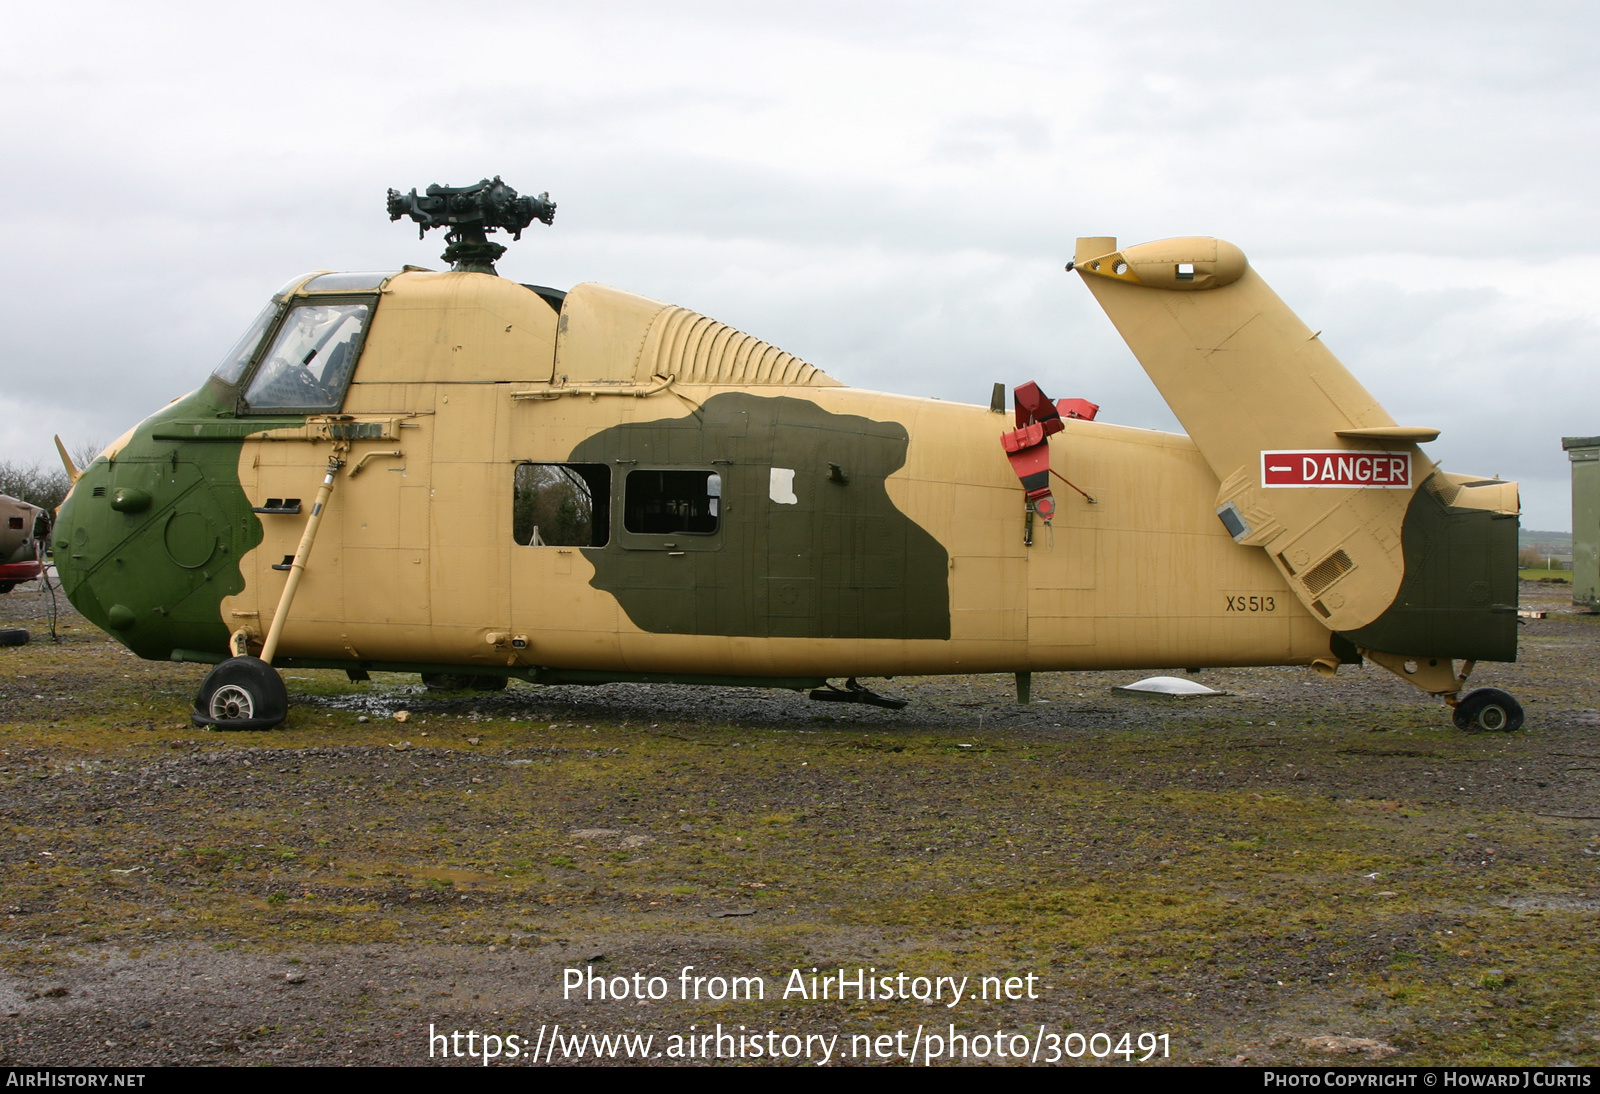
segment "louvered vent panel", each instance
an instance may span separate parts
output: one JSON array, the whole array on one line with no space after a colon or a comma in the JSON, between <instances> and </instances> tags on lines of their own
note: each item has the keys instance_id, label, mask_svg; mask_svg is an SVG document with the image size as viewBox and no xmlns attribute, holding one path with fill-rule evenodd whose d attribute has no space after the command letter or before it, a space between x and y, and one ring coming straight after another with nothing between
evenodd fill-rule
<instances>
[{"instance_id":1,"label":"louvered vent panel","mask_svg":"<svg viewBox=\"0 0 1600 1094\"><path fill-rule=\"evenodd\" d=\"M721 323L683 308L668 308L656 319L646 343L646 359L654 376L674 376L679 383L744 386L749 385L838 386L838 382L815 367L786 352Z\"/></svg>"},{"instance_id":2,"label":"louvered vent panel","mask_svg":"<svg viewBox=\"0 0 1600 1094\"><path fill-rule=\"evenodd\" d=\"M1340 577L1354 568L1354 563L1342 548L1308 571L1303 579L1306 587L1314 595L1319 594Z\"/></svg>"}]
</instances>

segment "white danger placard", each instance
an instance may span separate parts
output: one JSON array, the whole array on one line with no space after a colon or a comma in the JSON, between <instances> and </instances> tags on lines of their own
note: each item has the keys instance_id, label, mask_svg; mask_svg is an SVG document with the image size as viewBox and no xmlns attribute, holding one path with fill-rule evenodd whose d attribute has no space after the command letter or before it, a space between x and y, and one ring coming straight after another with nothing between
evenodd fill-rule
<instances>
[{"instance_id":1,"label":"white danger placard","mask_svg":"<svg viewBox=\"0 0 1600 1094\"><path fill-rule=\"evenodd\" d=\"M1346 488L1409 489L1412 485L1411 453L1338 450L1277 450L1261 452L1262 468L1261 482L1265 488Z\"/></svg>"}]
</instances>

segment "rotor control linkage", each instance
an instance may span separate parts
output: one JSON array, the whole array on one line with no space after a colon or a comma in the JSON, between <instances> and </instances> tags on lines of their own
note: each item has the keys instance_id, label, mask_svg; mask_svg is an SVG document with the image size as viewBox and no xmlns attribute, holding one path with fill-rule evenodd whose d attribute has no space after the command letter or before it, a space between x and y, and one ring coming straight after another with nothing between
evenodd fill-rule
<instances>
[{"instance_id":1,"label":"rotor control linkage","mask_svg":"<svg viewBox=\"0 0 1600 1094\"><path fill-rule=\"evenodd\" d=\"M808 695L812 700L841 703L850 703L876 706L894 710L899 710L906 707L910 701L882 696L859 684L856 678L852 677L847 680L845 687L841 689L829 684L825 688L812 690Z\"/></svg>"},{"instance_id":2,"label":"rotor control linkage","mask_svg":"<svg viewBox=\"0 0 1600 1094\"><path fill-rule=\"evenodd\" d=\"M1098 405L1082 399L1065 399L1053 404L1034 381L1016 387L1013 394L1016 429L1001 436L1001 444L1025 490L1030 512L1037 512L1048 524L1053 518L1056 507L1050 485L1051 470L1048 437L1064 429L1064 419L1093 420L1099 409ZM1093 499L1079 490L1091 503Z\"/></svg>"},{"instance_id":3,"label":"rotor control linkage","mask_svg":"<svg viewBox=\"0 0 1600 1094\"><path fill-rule=\"evenodd\" d=\"M419 225L419 240L430 228L445 227L447 246L441 257L457 271L496 274L493 264L507 251L503 245L487 240L487 233L499 230L510 231L514 240L535 220L550 226L557 208L546 192L536 197L520 195L497 176L466 187L429 186L421 196L414 187L408 195L390 188L387 193L387 211L392 222L408 216Z\"/></svg>"}]
</instances>

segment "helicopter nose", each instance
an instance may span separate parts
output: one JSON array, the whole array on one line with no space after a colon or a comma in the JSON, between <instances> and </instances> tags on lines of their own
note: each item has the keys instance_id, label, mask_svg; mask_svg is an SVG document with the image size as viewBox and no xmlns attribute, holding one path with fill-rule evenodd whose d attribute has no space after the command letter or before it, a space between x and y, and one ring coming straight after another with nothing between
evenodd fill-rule
<instances>
[{"instance_id":1,"label":"helicopter nose","mask_svg":"<svg viewBox=\"0 0 1600 1094\"><path fill-rule=\"evenodd\" d=\"M104 504L108 486L100 480L103 476L92 469L83 474L59 507L54 533L53 550L58 576L66 595L76 603L79 597L90 593L83 583L100 560L95 550L99 545L91 532L91 515L95 501ZM100 623L96 610L101 606L94 602L79 608L93 620ZM115 622L123 622L121 612ZM125 622L132 623L131 613Z\"/></svg>"},{"instance_id":2,"label":"helicopter nose","mask_svg":"<svg viewBox=\"0 0 1600 1094\"><path fill-rule=\"evenodd\" d=\"M53 531L53 548L58 569L64 583L72 572L80 568L76 564L84 560L88 534L82 522L83 498L93 488L80 481L68 493L58 510L56 522Z\"/></svg>"},{"instance_id":3,"label":"helicopter nose","mask_svg":"<svg viewBox=\"0 0 1600 1094\"><path fill-rule=\"evenodd\" d=\"M144 657L167 658L178 649L207 649L217 644L220 599L236 591L238 568L231 538L223 535L230 527L201 467L170 451L147 455L126 453L114 463L102 460L84 471L60 510L56 550L57 567L65 593L90 620Z\"/></svg>"}]
</instances>

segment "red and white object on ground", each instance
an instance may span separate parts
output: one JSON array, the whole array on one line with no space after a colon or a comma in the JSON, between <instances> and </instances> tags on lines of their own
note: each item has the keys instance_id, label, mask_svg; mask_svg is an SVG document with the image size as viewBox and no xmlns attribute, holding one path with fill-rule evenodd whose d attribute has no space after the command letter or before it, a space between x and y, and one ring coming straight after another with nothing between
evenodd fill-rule
<instances>
[{"instance_id":1,"label":"red and white object on ground","mask_svg":"<svg viewBox=\"0 0 1600 1094\"><path fill-rule=\"evenodd\" d=\"M1413 485L1411 453L1338 450L1274 450L1261 452L1261 479L1263 487L1409 489Z\"/></svg>"}]
</instances>

